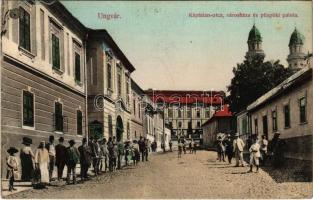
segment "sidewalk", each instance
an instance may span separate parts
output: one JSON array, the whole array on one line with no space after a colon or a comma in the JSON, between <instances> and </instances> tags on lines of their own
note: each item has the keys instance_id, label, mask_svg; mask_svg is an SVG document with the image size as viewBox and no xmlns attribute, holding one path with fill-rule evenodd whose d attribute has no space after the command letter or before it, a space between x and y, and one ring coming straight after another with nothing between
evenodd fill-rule
<instances>
[{"instance_id":1,"label":"sidewalk","mask_svg":"<svg viewBox=\"0 0 313 200\"><path fill-rule=\"evenodd\" d=\"M14 183L14 188L18 189L17 190L10 192L8 189L9 180L7 179L3 179L1 182L1 197L3 198L9 195L18 193L24 191L33 189L31 182L25 182L18 180L15 182ZM67 167L65 166L63 173L63 181L53 181L50 183L54 186L61 186L66 185L66 183L65 179L67 175ZM76 180L80 180L80 164L78 164L76 168L76 176L79 178ZM88 176L89 174L91 178L94 177L93 167L91 166L88 171ZM53 174L53 179L57 180L57 169L55 166ZM124 167L125 165L126 164L124 159L122 159L121 162L121 166ZM149 154L149 156L153 155L154 154Z\"/></svg>"}]
</instances>

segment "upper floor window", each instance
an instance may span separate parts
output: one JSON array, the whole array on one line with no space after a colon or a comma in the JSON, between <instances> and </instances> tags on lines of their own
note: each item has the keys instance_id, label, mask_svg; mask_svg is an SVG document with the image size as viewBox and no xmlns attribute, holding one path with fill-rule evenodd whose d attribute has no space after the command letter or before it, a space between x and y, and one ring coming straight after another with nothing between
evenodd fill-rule
<instances>
[{"instance_id":1,"label":"upper floor window","mask_svg":"<svg viewBox=\"0 0 313 200\"><path fill-rule=\"evenodd\" d=\"M172 108L168 108L168 116L169 118L173 118L173 112Z\"/></svg>"},{"instance_id":2,"label":"upper floor window","mask_svg":"<svg viewBox=\"0 0 313 200\"><path fill-rule=\"evenodd\" d=\"M300 99L299 103L300 119L300 123L305 123L307 121L306 116L306 98L304 97Z\"/></svg>"},{"instance_id":3,"label":"upper floor window","mask_svg":"<svg viewBox=\"0 0 313 200\"><path fill-rule=\"evenodd\" d=\"M23 126L28 126L33 127L34 125L34 96L31 92L25 91L23 91Z\"/></svg>"},{"instance_id":4,"label":"upper floor window","mask_svg":"<svg viewBox=\"0 0 313 200\"><path fill-rule=\"evenodd\" d=\"M197 127L200 128L201 124L201 122L199 120L197 123Z\"/></svg>"},{"instance_id":5,"label":"upper floor window","mask_svg":"<svg viewBox=\"0 0 313 200\"><path fill-rule=\"evenodd\" d=\"M290 108L289 104L287 105L285 105L284 108L284 122L285 128L289 128L290 126Z\"/></svg>"},{"instance_id":6,"label":"upper floor window","mask_svg":"<svg viewBox=\"0 0 313 200\"><path fill-rule=\"evenodd\" d=\"M133 99L133 113L135 117L136 115L136 101L137 100Z\"/></svg>"},{"instance_id":7,"label":"upper floor window","mask_svg":"<svg viewBox=\"0 0 313 200\"><path fill-rule=\"evenodd\" d=\"M181 118L182 116L182 112L181 108L178 108L178 118Z\"/></svg>"},{"instance_id":8,"label":"upper floor window","mask_svg":"<svg viewBox=\"0 0 313 200\"><path fill-rule=\"evenodd\" d=\"M30 42L31 44L30 37L30 14L21 7L20 6L19 19L19 43L20 47L21 47L29 51L31 51L31 49Z\"/></svg>"},{"instance_id":9,"label":"upper floor window","mask_svg":"<svg viewBox=\"0 0 313 200\"><path fill-rule=\"evenodd\" d=\"M107 66L107 84L109 89L112 89L112 68L110 63L108 63Z\"/></svg>"},{"instance_id":10,"label":"upper floor window","mask_svg":"<svg viewBox=\"0 0 313 200\"><path fill-rule=\"evenodd\" d=\"M187 110L187 117L190 118L192 117L191 113L191 109L189 107Z\"/></svg>"},{"instance_id":11,"label":"upper floor window","mask_svg":"<svg viewBox=\"0 0 313 200\"><path fill-rule=\"evenodd\" d=\"M75 81L77 82L81 82L81 67L80 60L80 56L76 51L75 53Z\"/></svg>"},{"instance_id":12,"label":"upper floor window","mask_svg":"<svg viewBox=\"0 0 313 200\"><path fill-rule=\"evenodd\" d=\"M82 135L83 130L82 125L82 120L83 120L82 116L82 112L79 110L77 110L77 135Z\"/></svg>"},{"instance_id":13,"label":"upper floor window","mask_svg":"<svg viewBox=\"0 0 313 200\"><path fill-rule=\"evenodd\" d=\"M121 96L122 90L122 72L121 72L122 70L120 66L118 66L117 69L117 84L118 96Z\"/></svg>"},{"instance_id":14,"label":"upper floor window","mask_svg":"<svg viewBox=\"0 0 313 200\"><path fill-rule=\"evenodd\" d=\"M182 126L182 122L180 120L178 123L178 128L181 128Z\"/></svg>"},{"instance_id":15,"label":"upper floor window","mask_svg":"<svg viewBox=\"0 0 313 200\"><path fill-rule=\"evenodd\" d=\"M200 118L200 110L197 110L197 115L196 113L197 118Z\"/></svg>"},{"instance_id":16,"label":"upper floor window","mask_svg":"<svg viewBox=\"0 0 313 200\"><path fill-rule=\"evenodd\" d=\"M140 103L138 105L138 117L141 118L141 114L140 111L141 113Z\"/></svg>"},{"instance_id":17,"label":"upper floor window","mask_svg":"<svg viewBox=\"0 0 313 200\"><path fill-rule=\"evenodd\" d=\"M60 49L59 38L54 34L52 34L52 67L55 69L60 70Z\"/></svg>"},{"instance_id":18,"label":"upper floor window","mask_svg":"<svg viewBox=\"0 0 313 200\"><path fill-rule=\"evenodd\" d=\"M63 105L61 103L57 102L55 102L55 106L54 121L55 131L58 131L63 132Z\"/></svg>"}]
</instances>

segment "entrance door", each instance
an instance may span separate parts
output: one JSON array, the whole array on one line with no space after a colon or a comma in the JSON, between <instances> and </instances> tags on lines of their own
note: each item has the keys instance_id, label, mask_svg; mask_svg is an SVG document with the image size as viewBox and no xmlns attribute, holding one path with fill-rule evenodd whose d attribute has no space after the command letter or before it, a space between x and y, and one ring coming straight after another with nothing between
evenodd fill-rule
<instances>
[{"instance_id":1,"label":"entrance door","mask_svg":"<svg viewBox=\"0 0 313 200\"><path fill-rule=\"evenodd\" d=\"M267 115L263 116L263 133L266 137L267 139L268 137L268 125L267 116L265 116Z\"/></svg>"},{"instance_id":2,"label":"entrance door","mask_svg":"<svg viewBox=\"0 0 313 200\"><path fill-rule=\"evenodd\" d=\"M124 133L123 126L123 122L121 117L119 116L117 117L116 126L116 140L119 141L117 142L122 141L123 137L123 131Z\"/></svg>"}]
</instances>

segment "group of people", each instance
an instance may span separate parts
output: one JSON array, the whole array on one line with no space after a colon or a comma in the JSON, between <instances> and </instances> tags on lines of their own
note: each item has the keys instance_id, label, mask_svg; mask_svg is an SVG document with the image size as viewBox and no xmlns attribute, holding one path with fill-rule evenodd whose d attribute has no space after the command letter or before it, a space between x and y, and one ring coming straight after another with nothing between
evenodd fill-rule
<instances>
[{"instance_id":1,"label":"group of people","mask_svg":"<svg viewBox=\"0 0 313 200\"><path fill-rule=\"evenodd\" d=\"M226 135L228 136L224 138L220 137L217 138L217 160L225 162L225 157L227 156L229 164L231 164L233 156L235 156L236 162L236 167L240 166L244 167L244 162L243 153L245 146L245 145L244 141L240 138L238 133L237 132L234 136L233 142L231 135ZM256 172L258 172L261 159L263 166L268 156L268 141L265 135L263 135L261 140L259 141L257 137L253 138L252 137L252 142L250 146L249 145L250 159L249 163L250 167L249 173L250 172L252 172L255 165L256 169Z\"/></svg>"},{"instance_id":2,"label":"group of people","mask_svg":"<svg viewBox=\"0 0 313 200\"><path fill-rule=\"evenodd\" d=\"M189 146L190 155L191 154L196 154L196 146L197 146L193 139L188 143L186 139L184 138L179 138L178 141L178 158L182 158L181 157L183 151L185 155L187 152L187 146ZM172 144L170 141L170 151L172 151Z\"/></svg>"},{"instance_id":3,"label":"group of people","mask_svg":"<svg viewBox=\"0 0 313 200\"><path fill-rule=\"evenodd\" d=\"M99 139L91 137L88 143L86 138L83 138L82 143L79 147L75 147L75 140L68 140L68 144L67 148L64 143L64 138L60 137L56 146L54 142L54 136L51 135L48 142L41 141L34 154L31 148L32 139L28 137L24 137L22 142L23 146L20 151L20 166L16 154L19 150L11 146L7 151L8 152L7 163L7 179L9 179L9 191L15 190L14 186L14 182L19 176L19 168L21 168L21 180L31 182L34 188L45 188L53 180L53 173L56 166L57 170L57 179L62 180L65 166L67 167L67 172L66 183L69 184L71 183L76 184L76 167L79 162L80 164L80 175L82 181L90 179L87 173L92 164L93 167L95 177L104 171L114 171L121 168L121 163L124 155L125 163L128 166L132 161L135 166L142 158L142 161L148 161L149 147L148 140L140 136L140 140L126 141L125 143L118 141L117 142L115 137L109 138L108 141L105 139Z\"/></svg>"}]
</instances>

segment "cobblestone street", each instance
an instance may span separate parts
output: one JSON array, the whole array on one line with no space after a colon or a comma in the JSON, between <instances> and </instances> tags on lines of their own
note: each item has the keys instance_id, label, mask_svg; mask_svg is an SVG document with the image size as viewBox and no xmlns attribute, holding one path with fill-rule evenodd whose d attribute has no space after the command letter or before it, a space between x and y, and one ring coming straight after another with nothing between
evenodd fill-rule
<instances>
[{"instance_id":1,"label":"cobblestone street","mask_svg":"<svg viewBox=\"0 0 313 200\"><path fill-rule=\"evenodd\" d=\"M177 152L150 156L150 161L145 163L141 163L136 167L127 167L122 170L115 173L108 173L87 182L75 185L63 186L50 186L49 189L41 190L30 190L9 196L6 198L112 198L312 198L313 194L313 183L293 182L277 183L266 173L262 170L258 173L246 173L249 167L242 167L236 168L225 163L216 162L216 152L200 151L195 155L187 154L178 159Z\"/></svg>"}]
</instances>

